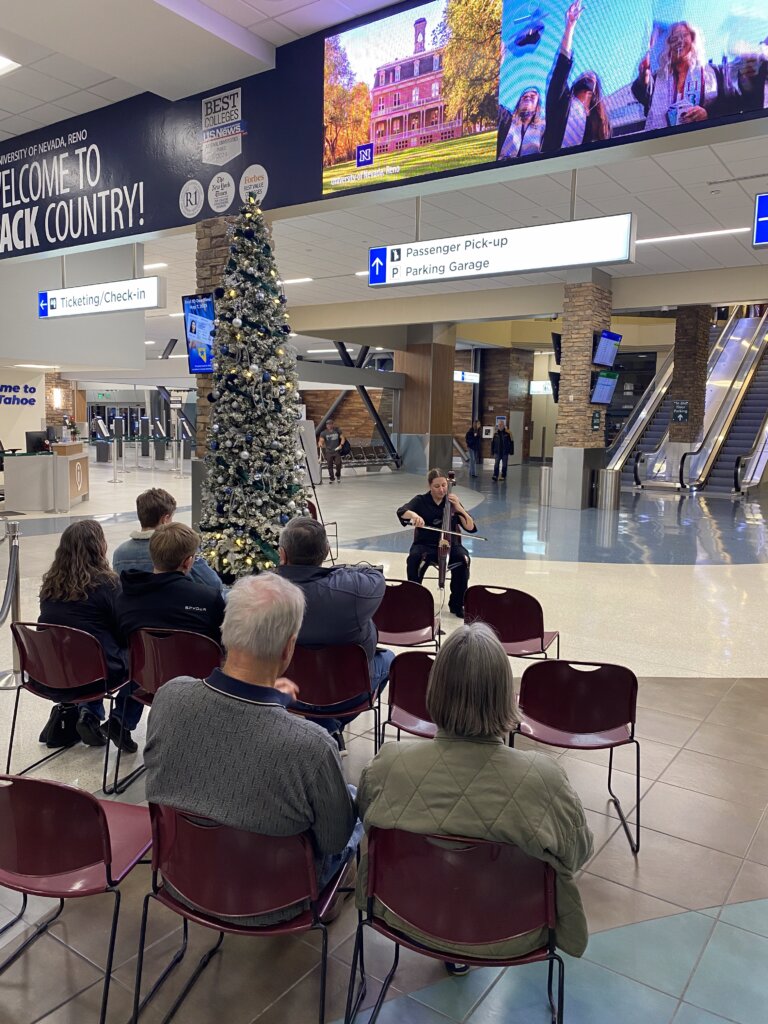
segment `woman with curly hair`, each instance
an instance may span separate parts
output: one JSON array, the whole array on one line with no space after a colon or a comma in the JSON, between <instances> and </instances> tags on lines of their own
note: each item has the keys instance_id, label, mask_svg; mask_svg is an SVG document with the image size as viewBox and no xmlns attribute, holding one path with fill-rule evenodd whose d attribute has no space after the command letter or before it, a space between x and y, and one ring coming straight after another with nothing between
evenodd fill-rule
<instances>
[{"instance_id":1,"label":"woman with curly hair","mask_svg":"<svg viewBox=\"0 0 768 1024\"><path fill-rule=\"evenodd\" d=\"M564 32L548 84L546 98L546 125L542 145L542 152L552 154L564 149L609 139L612 135L599 76L591 70L581 73L571 87L567 83L573 64L573 39L576 25L583 12L583 0L574 0L566 11Z\"/></svg>"},{"instance_id":2,"label":"woman with curly hair","mask_svg":"<svg viewBox=\"0 0 768 1024\"><path fill-rule=\"evenodd\" d=\"M120 591L119 579L107 561L107 543L101 526L93 519L70 524L63 532L51 566L43 577L40 593L40 623L73 627L93 635L102 646L107 667L107 688L112 689L127 681L128 660L125 640L119 628L114 604ZM139 722L143 707L129 698L127 685L120 691L106 731L99 726L104 717L104 706L101 700L80 703L76 729L81 741L92 746L104 746L110 736L117 742ZM91 692L104 689L99 683L88 685ZM87 697L87 692L78 692L72 696ZM54 708L52 719L61 712ZM45 729L40 742L46 742ZM51 691L53 697L59 693Z\"/></svg>"}]
</instances>

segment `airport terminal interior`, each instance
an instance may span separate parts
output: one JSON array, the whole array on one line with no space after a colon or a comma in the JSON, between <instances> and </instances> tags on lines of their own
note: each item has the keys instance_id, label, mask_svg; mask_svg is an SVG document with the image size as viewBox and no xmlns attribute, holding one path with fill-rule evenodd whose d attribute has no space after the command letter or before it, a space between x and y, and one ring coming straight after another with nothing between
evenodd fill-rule
<instances>
[{"instance_id":1,"label":"airport terminal interior","mask_svg":"<svg viewBox=\"0 0 768 1024\"><path fill-rule=\"evenodd\" d=\"M427 471L439 465L478 527L462 540L471 558L470 585L521 590L538 601L564 661L626 666L638 679L635 733L641 747L639 786L632 746L616 748L612 782L640 848L634 853L607 788L609 751L516 742L554 757L582 802L595 845L576 878L590 933L585 955L565 959L565 1024L763 1024L768 1018L768 639L764 618L768 572L768 19L760 5L693 0L630 6L620 0L529 5L452 0L385 5L379 0L208 0L190 6L157 0L30 0L0 12L0 587L0 766L5 767L21 673L10 624L38 620L40 583L69 524L95 518L112 552L137 529L136 498L149 488L165 488L177 499L176 520L202 530L203 551L229 584L250 524L226 520L234 502L281 485L274 469L287 447L268 438L288 411L302 500L284 505L281 526L308 501L329 532L329 565L375 565L388 580L403 580L414 534L395 510L427 488ZM120 885L121 909L106 1018L100 1016L113 903L107 894L67 900L61 917L0 973L0 1024L131 1021L142 903L151 886L151 865L139 863ZM270 937L228 936L173 1018L185 1024L310 1024L317 1019L321 969L318 932ZM438 960L405 948L377 1019L385 1024L543 1024L551 1020L545 964L477 966L457 977ZM103 751L79 743L28 773L111 800L146 807L145 775L117 794L102 791ZM351 899L329 927L325 1021L344 1022L358 914ZM11 955L51 913L55 900L31 894L18 921L21 892L0 884L0 961ZM10 773L48 753L38 739L52 705L22 689ZM140 1021L163 1022L214 934L192 923L188 955L142 1012ZM181 918L155 907L146 940L144 992L181 942ZM354 787L375 753L373 713L365 711L345 728L344 779ZM355 1019L367 1023L390 966L393 942L369 929L366 936L367 991ZM422 584L433 594L443 642L462 623L431 571ZM348 443L336 483L317 439L330 420ZM0 800L0 879L7 879L16 826ZM122 754L122 772L141 766L148 711L134 732L139 752ZM532 659L511 657L516 690ZM392 732L385 742L431 743ZM479 423L478 451L471 453L468 434ZM613 62L603 51L622 32ZM507 428L513 450L498 458Z\"/></svg>"}]
</instances>

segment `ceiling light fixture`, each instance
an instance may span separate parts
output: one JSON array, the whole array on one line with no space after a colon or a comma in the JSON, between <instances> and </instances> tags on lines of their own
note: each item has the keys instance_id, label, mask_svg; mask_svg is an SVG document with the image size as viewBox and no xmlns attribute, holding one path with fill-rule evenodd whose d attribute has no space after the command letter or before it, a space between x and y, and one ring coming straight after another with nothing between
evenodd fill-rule
<instances>
[{"instance_id":1,"label":"ceiling light fixture","mask_svg":"<svg viewBox=\"0 0 768 1024\"><path fill-rule=\"evenodd\" d=\"M54 370L58 369L58 366L46 364L13 364L15 368L33 369L44 370Z\"/></svg>"},{"instance_id":2,"label":"ceiling light fixture","mask_svg":"<svg viewBox=\"0 0 768 1024\"><path fill-rule=\"evenodd\" d=\"M283 285L287 285L303 283L311 283L314 279L310 277L301 277L294 279L288 279L278 282Z\"/></svg>"},{"instance_id":3,"label":"ceiling light fixture","mask_svg":"<svg viewBox=\"0 0 768 1024\"><path fill-rule=\"evenodd\" d=\"M363 271L355 272L354 276L361 277L365 277L369 276L369 271L365 270Z\"/></svg>"},{"instance_id":4,"label":"ceiling light fixture","mask_svg":"<svg viewBox=\"0 0 768 1024\"><path fill-rule=\"evenodd\" d=\"M306 354L339 354L335 348L333 349L308 349Z\"/></svg>"},{"instance_id":5,"label":"ceiling light fixture","mask_svg":"<svg viewBox=\"0 0 768 1024\"><path fill-rule=\"evenodd\" d=\"M739 228L724 229L685 234L655 237L656 238L637 239L636 244L638 245L663 243L697 239L746 233L752 231L751 227L737 227Z\"/></svg>"},{"instance_id":6,"label":"ceiling light fixture","mask_svg":"<svg viewBox=\"0 0 768 1024\"><path fill-rule=\"evenodd\" d=\"M19 68L21 65L4 56L0 55L0 75L3 75Z\"/></svg>"},{"instance_id":7,"label":"ceiling light fixture","mask_svg":"<svg viewBox=\"0 0 768 1024\"><path fill-rule=\"evenodd\" d=\"M164 262L155 262L157 263L144 264L144 271L155 269L167 268L168 264Z\"/></svg>"},{"instance_id":8,"label":"ceiling light fixture","mask_svg":"<svg viewBox=\"0 0 768 1024\"><path fill-rule=\"evenodd\" d=\"M149 346L151 345L155 345L156 343L155 341L151 340L145 340L145 345Z\"/></svg>"}]
</instances>

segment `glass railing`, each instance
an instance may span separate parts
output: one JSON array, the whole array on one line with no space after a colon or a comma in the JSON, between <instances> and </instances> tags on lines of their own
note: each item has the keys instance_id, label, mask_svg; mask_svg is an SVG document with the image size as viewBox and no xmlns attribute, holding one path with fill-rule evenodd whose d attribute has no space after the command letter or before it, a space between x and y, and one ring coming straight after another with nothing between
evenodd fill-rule
<instances>
[{"instance_id":1,"label":"glass railing","mask_svg":"<svg viewBox=\"0 0 768 1024\"><path fill-rule=\"evenodd\" d=\"M749 452L739 454L734 462L734 491L745 493L750 489L759 485L768 465L768 412L766 412L754 446Z\"/></svg>"},{"instance_id":2,"label":"glass railing","mask_svg":"<svg viewBox=\"0 0 768 1024\"><path fill-rule=\"evenodd\" d=\"M768 342L765 325L768 314L760 318L750 317L740 319L735 326L730 341L723 350L707 382L706 400L702 443L695 449L685 453L680 465L679 483L685 487L699 487L704 483L724 442L741 402L750 384Z\"/></svg>"}]
</instances>

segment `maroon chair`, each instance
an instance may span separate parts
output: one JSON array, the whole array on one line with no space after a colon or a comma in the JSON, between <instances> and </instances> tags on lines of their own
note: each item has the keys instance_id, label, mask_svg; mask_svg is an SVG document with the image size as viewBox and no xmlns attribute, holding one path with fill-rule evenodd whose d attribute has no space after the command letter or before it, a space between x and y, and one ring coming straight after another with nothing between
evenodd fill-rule
<instances>
[{"instance_id":1,"label":"maroon chair","mask_svg":"<svg viewBox=\"0 0 768 1024\"><path fill-rule=\"evenodd\" d=\"M356 644L325 646L296 646L292 660L284 674L299 686L299 701L289 707L289 711L306 718L348 721L369 710L374 712L374 751L378 750L380 722L380 696L371 692L368 658L363 647Z\"/></svg>"},{"instance_id":2,"label":"maroon chair","mask_svg":"<svg viewBox=\"0 0 768 1024\"><path fill-rule=\"evenodd\" d=\"M635 736L636 705L638 684L635 674L626 667L610 664L550 660L529 665L522 675L518 704L521 717L517 733L539 742L568 749L583 750L609 749L608 790L634 854L638 853L640 840L640 745ZM612 789L613 752L615 747L633 743L636 751L636 788L635 797L636 833L633 839L619 799ZM513 746L515 733L511 733L510 742Z\"/></svg>"},{"instance_id":3,"label":"maroon chair","mask_svg":"<svg viewBox=\"0 0 768 1024\"><path fill-rule=\"evenodd\" d=\"M102 648L98 640L88 633L71 627L27 622L12 622L11 629L20 659L21 687L16 691L5 771L10 773L13 746L21 689L53 702L81 704L93 700L106 699L111 705L118 691L125 683L109 689L107 682L108 670ZM34 762L15 774L22 775L57 756L68 748L64 747ZM105 747L105 756L102 782L106 793L109 749L108 742ZM56 696L51 696L50 691L56 691Z\"/></svg>"},{"instance_id":4,"label":"maroon chair","mask_svg":"<svg viewBox=\"0 0 768 1024\"><path fill-rule=\"evenodd\" d=\"M386 722L382 722L381 733L381 744L385 742L385 730L387 723L397 729L397 737L399 741L401 730L416 736L433 739L438 729L432 720L426 705L426 695L429 676L436 656L422 651L402 652L395 657L390 668L388 690L389 708Z\"/></svg>"},{"instance_id":5,"label":"maroon chair","mask_svg":"<svg viewBox=\"0 0 768 1024\"><path fill-rule=\"evenodd\" d=\"M435 614L433 595L428 589L414 582L399 580L387 580L384 597L372 619L377 628L379 642L390 646L411 647L434 643L436 652L440 644L440 616Z\"/></svg>"},{"instance_id":6,"label":"maroon chair","mask_svg":"<svg viewBox=\"0 0 768 1024\"><path fill-rule=\"evenodd\" d=\"M534 597L521 591L508 588L494 588L476 585L468 588L464 600L465 622L470 623L477 620L483 621L493 628L508 655L521 658L543 655L545 659L549 648L556 640L556 657L559 658L560 646L559 631L545 631L542 606Z\"/></svg>"},{"instance_id":7,"label":"maroon chair","mask_svg":"<svg viewBox=\"0 0 768 1024\"><path fill-rule=\"evenodd\" d=\"M322 920L338 891L343 877L352 852L321 892L318 888L312 843L307 833L286 837L271 837L236 829L166 806L149 803L153 842L152 867L152 891L144 898L137 963L132 1024L136 1024L141 1012L186 953L189 921L219 932L218 942L205 953L164 1020L165 1024L173 1018L212 957L218 951L226 934L269 937L320 930L322 939L319 1010L320 1024L324 1021L328 947L326 926ZM182 944L143 1001L140 997L149 905L152 899L183 917ZM298 907L297 917L272 925L241 924L237 920L292 907ZM175 893L181 893L194 908L179 900Z\"/></svg>"},{"instance_id":8,"label":"maroon chair","mask_svg":"<svg viewBox=\"0 0 768 1024\"><path fill-rule=\"evenodd\" d=\"M189 631L165 629L140 629L131 634L129 641L129 677L139 688L131 693L132 698L147 707L151 707L154 696L163 684L176 677L185 675L197 678L205 678L222 663L222 651L218 644L209 637ZM119 781L120 752L118 747L113 783L105 792L121 794L146 770L144 764L140 765Z\"/></svg>"},{"instance_id":9,"label":"maroon chair","mask_svg":"<svg viewBox=\"0 0 768 1024\"><path fill-rule=\"evenodd\" d=\"M318 508L313 501L307 499L306 504L310 517L317 522L321 522L325 529L330 544L333 540L335 548L335 554L329 551L329 556L332 562L339 557L338 540L338 525L336 521L326 522L323 520Z\"/></svg>"},{"instance_id":10,"label":"maroon chair","mask_svg":"<svg viewBox=\"0 0 768 1024\"><path fill-rule=\"evenodd\" d=\"M25 912L29 895L58 898L59 907L35 927L32 934L0 964L0 973L9 967L60 916L66 899L110 893L115 897L107 954L99 1023L105 1023L120 907L119 884L145 855L151 844L150 816L146 808L112 801L100 801L87 792L49 781L4 775L0 777L0 884L22 894L22 906L18 914L0 929L0 935L14 926Z\"/></svg>"},{"instance_id":11,"label":"maroon chair","mask_svg":"<svg viewBox=\"0 0 768 1024\"><path fill-rule=\"evenodd\" d=\"M364 948L363 928L369 927L395 942L394 958L368 1022L375 1022L399 964L400 946L446 962L459 961L473 965L515 965L548 962L548 993L553 1024L563 1024L564 964L556 949L555 872L551 866L526 854L514 845L469 838L417 834L396 829L373 828L368 832L368 863L366 910L360 917L356 935L344 1024L353 1022L365 993ZM445 945L478 946L505 941L540 930L547 938L537 949L516 957L499 958L446 953L430 945L414 940L387 923L379 914L377 902L414 929ZM553 992L554 963L558 964L558 990L556 1003ZM361 981L356 995L354 989L359 962Z\"/></svg>"}]
</instances>

